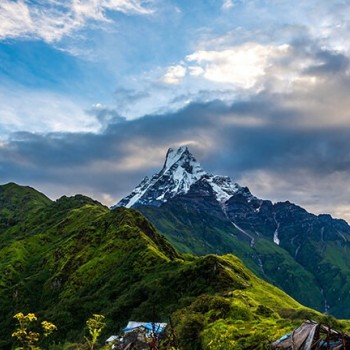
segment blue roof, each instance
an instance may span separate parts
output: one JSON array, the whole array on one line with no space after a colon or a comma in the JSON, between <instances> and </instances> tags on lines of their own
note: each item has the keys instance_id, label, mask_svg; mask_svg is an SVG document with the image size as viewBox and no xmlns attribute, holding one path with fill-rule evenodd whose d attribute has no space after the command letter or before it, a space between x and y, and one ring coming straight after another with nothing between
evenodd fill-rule
<instances>
[{"instance_id":1,"label":"blue roof","mask_svg":"<svg viewBox=\"0 0 350 350\"><path fill-rule=\"evenodd\" d=\"M143 327L144 328L149 331L151 332L155 331L154 332L159 334L163 332L163 331L167 325L166 323L157 323L147 322L149 323L144 323L136 325L133 327L128 327L128 326L123 329L124 332L132 331L132 330Z\"/></svg>"}]
</instances>

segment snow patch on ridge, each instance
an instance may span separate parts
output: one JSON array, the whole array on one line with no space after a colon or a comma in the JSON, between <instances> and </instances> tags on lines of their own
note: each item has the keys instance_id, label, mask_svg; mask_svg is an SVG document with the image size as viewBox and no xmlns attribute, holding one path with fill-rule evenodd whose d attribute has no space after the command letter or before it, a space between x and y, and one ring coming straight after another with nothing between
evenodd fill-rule
<instances>
[{"instance_id":1,"label":"snow patch on ridge","mask_svg":"<svg viewBox=\"0 0 350 350\"><path fill-rule=\"evenodd\" d=\"M146 176L141 182L133 191L129 196L130 197L131 197L125 207L129 208L133 206L142 196L150 185L150 181L148 177Z\"/></svg>"},{"instance_id":2,"label":"snow patch on ridge","mask_svg":"<svg viewBox=\"0 0 350 350\"><path fill-rule=\"evenodd\" d=\"M225 176L216 176L210 175L207 181L209 183L213 190L216 196L217 201L221 203L224 203L236 193L240 190L241 187L237 184L232 182L230 178Z\"/></svg>"}]
</instances>

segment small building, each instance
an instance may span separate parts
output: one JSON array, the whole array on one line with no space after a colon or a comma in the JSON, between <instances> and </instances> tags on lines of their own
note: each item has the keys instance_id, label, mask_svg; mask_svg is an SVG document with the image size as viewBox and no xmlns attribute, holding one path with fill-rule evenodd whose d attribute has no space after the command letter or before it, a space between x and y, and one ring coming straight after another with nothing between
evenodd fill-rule
<instances>
[{"instance_id":1,"label":"small building","mask_svg":"<svg viewBox=\"0 0 350 350\"><path fill-rule=\"evenodd\" d=\"M284 336L271 344L272 349L281 350L332 350L350 350L350 336L341 332L332 329L328 326L312 321L305 321L303 324L292 332Z\"/></svg>"}]
</instances>

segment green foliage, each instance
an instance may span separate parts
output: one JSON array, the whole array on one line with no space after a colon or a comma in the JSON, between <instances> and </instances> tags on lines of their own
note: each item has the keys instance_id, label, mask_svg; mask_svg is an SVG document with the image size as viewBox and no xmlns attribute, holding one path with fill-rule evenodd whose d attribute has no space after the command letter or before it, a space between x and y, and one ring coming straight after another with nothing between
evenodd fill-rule
<instances>
[{"instance_id":1,"label":"green foliage","mask_svg":"<svg viewBox=\"0 0 350 350\"><path fill-rule=\"evenodd\" d=\"M14 183L9 183L0 187L0 223L1 223L0 227L4 228L15 224L22 220L30 213L34 213L50 204L51 200L41 193L29 187L20 186Z\"/></svg>"},{"instance_id":2,"label":"green foliage","mask_svg":"<svg viewBox=\"0 0 350 350\"><path fill-rule=\"evenodd\" d=\"M338 320L334 317L330 315L319 315L316 318L318 322L335 329L340 330L344 330L346 326L345 324Z\"/></svg>"},{"instance_id":3,"label":"green foliage","mask_svg":"<svg viewBox=\"0 0 350 350\"><path fill-rule=\"evenodd\" d=\"M176 328L176 332L178 336L178 343L181 349L186 350L199 350L202 348L201 343L201 333L205 326L205 319L203 315L198 313L188 313L185 317L181 317Z\"/></svg>"},{"instance_id":4,"label":"green foliage","mask_svg":"<svg viewBox=\"0 0 350 350\"><path fill-rule=\"evenodd\" d=\"M256 312L257 314L262 316L269 317L273 315L273 311L268 307L260 304L261 305L258 305Z\"/></svg>"},{"instance_id":5,"label":"green foliage","mask_svg":"<svg viewBox=\"0 0 350 350\"><path fill-rule=\"evenodd\" d=\"M232 310L231 315L232 319L237 320L247 321L251 320L252 316L252 314L249 308L245 306L239 305L234 305L232 308Z\"/></svg>"},{"instance_id":6,"label":"green foliage","mask_svg":"<svg viewBox=\"0 0 350 350\"><path fill-rule=\"evenodd\" d=\"M317 313L313 310L305 308L282 308L278 310L279 317L286 318L293 320L308 319L313 319L317 318L319 314Z\"/></svg>"},{"instance_id":7,"label":"green foliage","mask_svg":"<svg viewBox=\"0 0 350 350\"><path fill-rule=\"evenodd\" d=\"M33 310L42 319L49 319L60 327L51 340L56 341L51 350L66 349L77 349L84 341L84 324L92 313L106 315L104 329L100 323L89 337L94 344L110 335L114 334L130 320L155 320L167 322L170 314L173 318L178 342L181 349L224 349L227 343L235 349L249 349L259 341L276 338L289 331L308 315L313 318L319 314L303 307L277 288L259 279L245 267L239 259L232 255L211 255L200 257L179 254L154 228L140 213L134 210L120 208L111 211L99 203L83 196L65 197L53 202L30 190L32 201L28 199L26 206L29 210L23 213L20 208L12 209L20 202L8 200L11 196L9 191L4 206L7 217L12 210L16 211L16 219L10 226L2 227L0 254L0 348L7 349L11 347L12 315L20 310L26 312ZM22 191L21 187L12 186L15 198Z\"/></svg>"}]
</instances>

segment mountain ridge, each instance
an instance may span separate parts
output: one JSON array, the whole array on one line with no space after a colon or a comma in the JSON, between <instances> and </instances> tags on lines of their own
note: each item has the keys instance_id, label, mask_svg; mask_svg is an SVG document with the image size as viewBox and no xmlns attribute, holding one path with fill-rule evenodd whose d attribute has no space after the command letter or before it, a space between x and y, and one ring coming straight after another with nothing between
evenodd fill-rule
<instances>
[{"instance_id":1,"label":"mountain ridge","mask_svg":"<svg viewBox=\"0 0 350 350\"><path fill-rule=\"evenodd\" d=\"M315 215L288 201L275 203L255 197L247 188L234 183L229 177L211 175L204 172L199 179L192 183L188 190L176 193L161 203L153 194L165 193L168 189L166 181L156 185L154 189L148 188L145 201L135 201L132 206L143 213L180 251L202 255L213 253L219 254L232 253L242 259L246 265L261 277L281 288L301 302L319 310L329 312L341 317L350 317L350 297L346 291L350 286L350 258L347 252L350 242L350 227L344 220L334 219L328 214ZM305 282L309 285L308 291L304 287ZM123 205L123 200L117 204Z\"/></svg>"}]
</instances>

